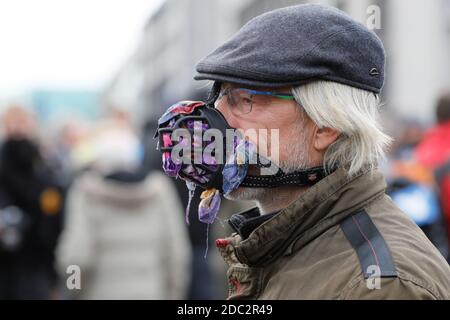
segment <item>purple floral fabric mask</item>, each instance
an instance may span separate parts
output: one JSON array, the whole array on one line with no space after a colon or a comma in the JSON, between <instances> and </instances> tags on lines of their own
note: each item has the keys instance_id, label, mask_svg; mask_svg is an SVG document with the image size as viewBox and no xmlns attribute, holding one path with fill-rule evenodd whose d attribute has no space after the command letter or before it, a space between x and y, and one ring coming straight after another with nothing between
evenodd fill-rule
<instances>
[{"instance_id":1,"label":"purple floral fabric mask","mask_svg":"<svg viewBox=\"0 0 450 320\"><path fill-rule=\"evenodd\" d=\"M163 151L162 158L164 172L170 177L181 178L186 181L190 196L188 207L186 211L186 222L189 223L189 209L196 185L207 184L213 177L210 170L215 170L219 167L214 157L202 155L202 161L203 169L193 164L184 165L180 160L176 160L172 158L171 152L167 151ZM256 146L252 143L237 136L234 136L234 150L226 160L222 170L222 193L228 194L239 187L247 174L250 161L256 156ZM219 212L221 200L219 190L215 188L207 188L200 196L201 200L198 210L199 221L208 224L212 224L215 220ZM177 122L181 115L188 115L195 114L196 110L205 107L204 102L194 101L182 101L171 106L161 117L158 122L159 128L173 128ZM195 129L205 131L210 128L208 123L200 122L195 119L184 121L182 127L191 131ZM171 138L170 132L160 131L161 136L160 143L165 148L172 147L174 143ZM194 145L195 139L191 139L193 148L212 148L215 142L207 142L202 145ZM183 138L176 143L184 147L189 143L188 139Z\"/></svg>"}]
</instances>

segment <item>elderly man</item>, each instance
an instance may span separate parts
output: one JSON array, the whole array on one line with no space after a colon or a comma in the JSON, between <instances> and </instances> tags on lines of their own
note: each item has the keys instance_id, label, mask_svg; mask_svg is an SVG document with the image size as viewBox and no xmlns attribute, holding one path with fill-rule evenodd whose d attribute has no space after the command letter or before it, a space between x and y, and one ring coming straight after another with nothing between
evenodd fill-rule
<instances>
[{"instance_id":1,"label":"elderly man","mask_svg":"<svg viewBox=\"0 0 450 320\"><path fill-rule=\"evenodd\" d=\"M225 196L233 200L256 200L259 207L232 216L229 222L235 231L230 237L217 240L216 244L228 265L229 299L450 299L450 268L445 260L416 225L396 207L385 193L386 184L382 175L375 167L390 139L381 129L378 120L378 95L383 85L385 56L382 44L376 35L337 9L316 5L299 5L269 12L251 20L233 37L197 64L197 80L214 80L211 99L230 127L244 131L248 129L279 129L279 166L282 172L276 176L259 178L256 166L250 166L248 174L253 176Z\"/></svg>"}]
</instances>

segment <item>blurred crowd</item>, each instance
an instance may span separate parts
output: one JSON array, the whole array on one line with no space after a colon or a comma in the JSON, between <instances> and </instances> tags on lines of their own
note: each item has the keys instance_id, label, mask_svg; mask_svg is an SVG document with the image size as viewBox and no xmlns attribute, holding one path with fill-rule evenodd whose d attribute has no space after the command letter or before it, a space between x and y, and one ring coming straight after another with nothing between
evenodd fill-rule
<instances>
[{"instance_id":1,"label":"blurred crowd","mask_svg":"<svg viewBox=\"0 0 450 320\"><path fill-rule=\"evenodd\" d=\"M226 297L225 266L215 250L206 251L216 237L230 232L220 220L211 230L195 219L197 204L195 199L191 205L191 225L187 226L184 221L185 208L188 204L188 192L183 182L170 180L161 171L161 161L153 136L157 124L150 122L137 131L124 109L112 108L100 119L93 124L73 120L67 121L51 132L41 124L29 109L15 105L6 109L1 118L0 177L0 299L220 299ZM427 128L417 120L404 120L386 162L381 166L387 177L387 192L406 214L417 223L445 257L449 258L450 228L450 91L439 98L436 108L436 124ZM220 215L224 220L231 214L249 207L252 203L238 203L225 201ZM74 288L67 285L74 266L80 269L79 286Z\"/></svg>"},{"instance_id":2,"label":"blurred crowd","mask_svg":"<svg viewBox=\"0 0 450 320\"><path fill-rule=\"evenodd\" d=\"M193 200L191 224L188 228L184 221L185 208L188 202L188 193L183 182L170 179L162 173L160 157L153 136L156 124L149 122L141 131L134 128L125 109L109 108L105 115L93 123L69 120L52 129L40 123L29 107L11 106L2 114L1 127L2 135L0 153L0 299L217 299L226 297L226 280L223 276L225 266L220 265L217 253L213 249L205 256L207 248L213 245L215 229L209 230L195 218L197 204ZM225 216L241 208L241 204L228 203L223 210ZM72 270L79 270L79 274L74 274Z\"/></svg>"},{"instance_id":3,"label":"blurred crowd","mask_svg":"<svg viewBox=\"0 0 450 320\"><path fill-rule=\"evenodd\" d=\"M435 111L436 123L430 127L426 127L416 119L404 119L397 124L399 130L390 151L390 155L383 167L386 174L388 185L387 192L398 206L419 226L447 260L449 260L450 226L450 91L443 93L438 99Z\"/></svg>"}]
</instances>

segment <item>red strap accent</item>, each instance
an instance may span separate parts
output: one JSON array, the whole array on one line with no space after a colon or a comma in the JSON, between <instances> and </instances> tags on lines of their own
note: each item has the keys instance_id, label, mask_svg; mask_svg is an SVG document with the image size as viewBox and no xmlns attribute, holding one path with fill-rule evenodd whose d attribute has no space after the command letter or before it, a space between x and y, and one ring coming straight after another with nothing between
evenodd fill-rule
<instances>
[{"instance_id":1,"label":"red strap accent","mask_svg":"<svg viewBox=\"0 0 450 320\"><path fill-rule=\"evenodd\" d=\"M223 248L226 247L229 243L230 242L226 239L217 239L215 243L217 244L215 245L219 248Z\"/></svg>"}]
</instances>

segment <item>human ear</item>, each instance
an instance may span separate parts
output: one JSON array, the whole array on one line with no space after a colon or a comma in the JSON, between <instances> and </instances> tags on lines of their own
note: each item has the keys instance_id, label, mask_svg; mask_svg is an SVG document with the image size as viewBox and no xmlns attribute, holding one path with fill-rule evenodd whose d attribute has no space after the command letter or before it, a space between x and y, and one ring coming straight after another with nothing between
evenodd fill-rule
<instances>
[{"instance_id":1,"label":"human ear","mask_svg":"<svg viewBox=\"0 0 450 320\"><path fill-rule=\"evenodd\" d=\"M340 134L340 132L335 129L329 128L330 127L318 128L316 127L314 135L313 147L318 151L322 151L326 150L329 146L337 140Z\"/></svg>"}]
</instances>

